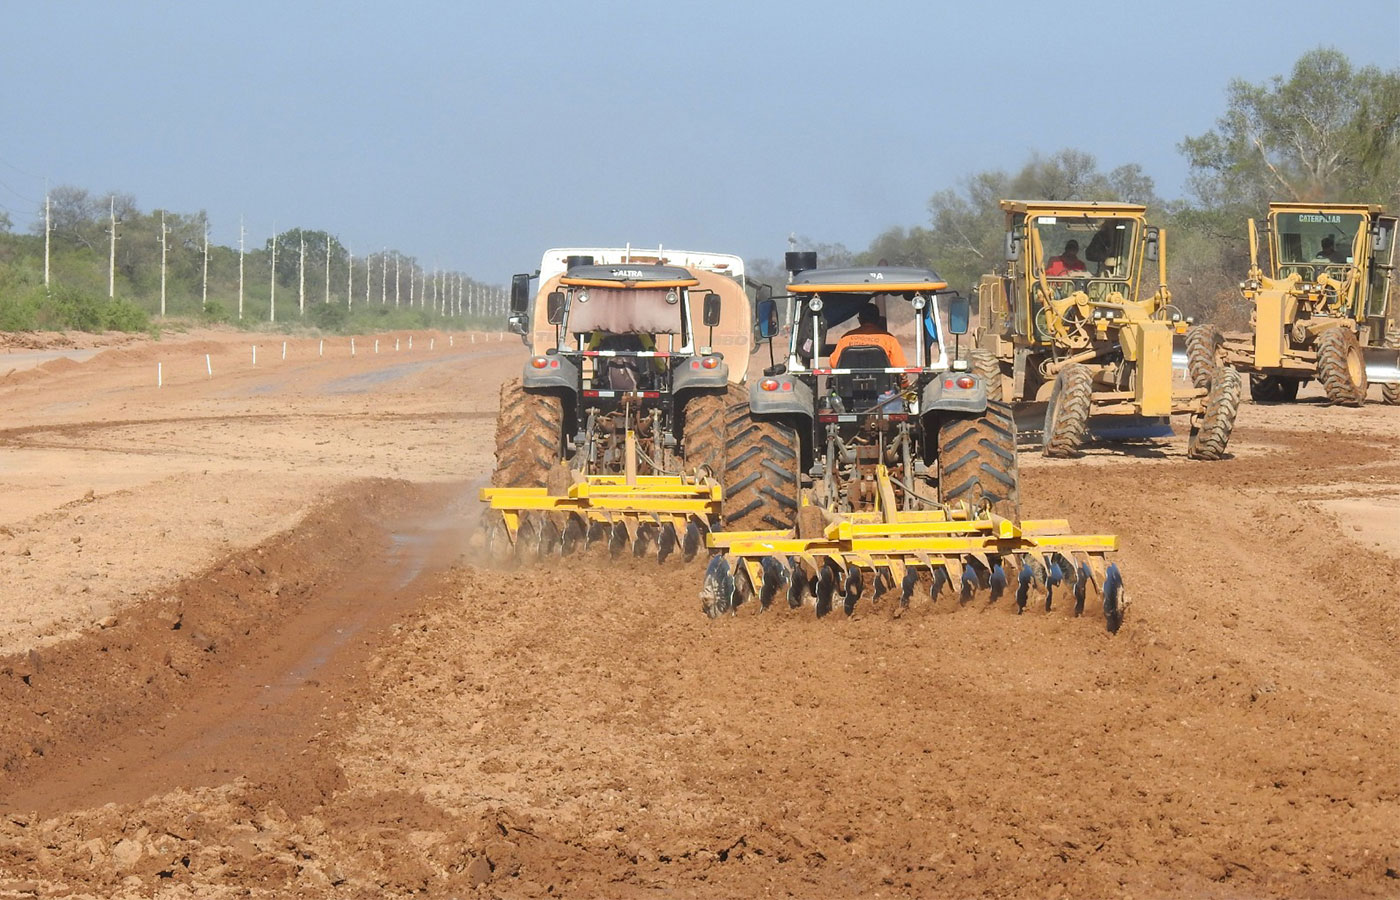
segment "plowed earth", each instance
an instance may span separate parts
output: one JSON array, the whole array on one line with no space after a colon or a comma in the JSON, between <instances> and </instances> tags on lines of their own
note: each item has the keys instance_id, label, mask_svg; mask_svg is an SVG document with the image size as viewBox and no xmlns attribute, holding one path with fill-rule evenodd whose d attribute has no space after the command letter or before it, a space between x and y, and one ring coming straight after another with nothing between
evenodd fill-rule
<instances>
[{"instance_id":1,"label":"plowed earth","mask_svg":"<svg viewBox=\"0 0 1400 900\"><path fill-rule=\"evenodd\" d=\"M380 354L330 341L264 342L254 369L248 334L212 334L106 349L29 338L0 369L0 864L0 897L386 897L1069 896L1353 897L1400 895L1400 410L1331 408L1310 392L1293 406L1245 405L1225 462L1188 462L1184 434L1053 461L1022 452L1025 514L1068 517L1078 530L1117 532L1132 605L1118 635L1089 615L922 601L897 619L884 601L820 621L787 610L708 621L699 612L700 566L597 559L504 571L477 557L475 488L490 474L497 386L522 365L520 344L427 334L380 336ZM81 351L82 361L31 354Z\"/></svg>"}]
</instances>

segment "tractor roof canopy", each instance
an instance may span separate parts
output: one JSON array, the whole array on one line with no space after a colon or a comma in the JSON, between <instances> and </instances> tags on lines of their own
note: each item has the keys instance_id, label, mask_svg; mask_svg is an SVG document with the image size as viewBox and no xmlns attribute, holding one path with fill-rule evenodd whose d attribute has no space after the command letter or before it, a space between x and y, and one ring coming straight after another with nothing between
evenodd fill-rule
<instances>
[{"instance_id":1,"label":"tractor roof canopy","mask_svg":"<svg viewBox=\"0 0 1400 900\"><path fill-rule=\"evenodd\" d=\"M629 289L634 288L647 288L692 287L699 283L697 278L685 268L674 266L624 263L615 265L598 265L576 266L568 271L561 279L561 284L568 286L593 286Z\"/></svg>"},{"instance_id":2,"label":"tractor roof canopy","mask_svg":"<svg viewBox=\"0 0 1400 900\"><path fill-rule=\"evenodd\" d=\"M1039 201L1001 200L1000 207L1008 213L1023 213L1031 215L1054 215L1125 216L1141 217L1146 211L1146 205L1101 201Z\"/></svg>"},{"instance_id":3,"label":"tractor roof canopy","mask_svg":"<svg viewBox=\"0 0 1400 900\"><path fill-rule=\"evenodd\" d=\"M841 268L808 270L797 274L789 285L789 291L793 293L848 293L871 294L938 291L947 288L947 282L931 270L914 267L872 267L868 268Z\"/></svg>"}]
</instances>

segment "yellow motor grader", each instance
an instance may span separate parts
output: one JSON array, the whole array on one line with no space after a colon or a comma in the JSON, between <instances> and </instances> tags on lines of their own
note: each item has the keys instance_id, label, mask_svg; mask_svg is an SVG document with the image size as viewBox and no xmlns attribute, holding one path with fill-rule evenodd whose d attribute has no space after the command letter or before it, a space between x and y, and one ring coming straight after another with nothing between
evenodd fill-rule
<instances>
[{"instance_id":1,"label":"yellow motor grader","mask_svg":"<svg viewBox=\"0 0 1400 900\"><path fill-rule=\"evenodd\" d=\"M1268 209L1267 232L1270 268L1267 274L1260 266L1256 222L1249 219L1250 273L1240 288L1252 308L1250 332L1223 333L1213 325L1198 325L1187 333L1188 365L1193 382L1199 384L1215 366L1226 363L1249 373L1251 398L1265 402L1292 401L1305 381L1318 380L1332 404L1358 406L1365 402L1369 383L1380 383L1383 402L1400 405L1400 320L1393 304L1397 219L1376 205L1272 203Z\"/></svg>"},{"instance_id":2,"label":"yellow motor grader","mask_svg":"<svg viewBox=\"0 0 1400 900\"><path fill-rule=\"evenodd\" d=\"M970 305L931 270L905 267L817 269L813 253L790 253L788 294L778 299L761 289L756 305L758 334L771 345L782 321L788 323L788 345L781 359L748 381L746 402L732 406L727 435L729 466L725 481L725 504L761 492L769 515L761 530L713 530L705 541L716 552L707 569L701 596L703 608L711 617L733 611L756 597L753 607L765 611L781 593L789 608L813 607L819 617L841 607L850 615L861 597L897 596L895 610L904 610L922 583L933 601L947 595L962 603L1014 593L1018 610L1024 610L1033 590L1043 590L1046 610L1058 585L1072 594L1074 614L1082 613L1089 590L1098 594L1109 631L1118 630L1124 607L1122 575L1105 557L1118 546L1112 535L1075 535L1064 520L1022 520L1014 422L1008 405L988 397L987 384L964 359ZM779 317L778 300L787 302L787 315Z\"/></svg>"},{"instance_id":3,"label":"yellow motor grader","mask_svg":"<svg viewBox=\"0 0 1400 900\"><path fill-rule=\"evenodd\" d=\"M1195 386L1173 384L1173 339L1187 330L1188 322L1171 300L1166 277L1166 231L1147 225L1144 205L1100 202L1033 202L1004 200L1006 264L1004 271L982 276L978 287L981 332L972 359L973 368L987 379L990 396L1017 404L1046 401L1042 453L1054 457L1074 457L1089 434L1090 416L1120 415L1153 418L1190 415L1189 457L1204 460L1223 459L1243 391L1239 375L1225 366L1212 366ZM1148 262L1157 262L1157 287L1149 294L1142 284Z\"/></svg>"},{"instance_id":4,"label":"yellow motor grader","mask_svg":"<svg viewBox=\"0 0 1400 900\"><path fill-rule=\"evenodd\" d=\"M661 560L678 550L688 560L700 549L704 534L719 523L725 462L724 423L732 386L744 380L752 344L752 306L743 286L743 262L736 256L673 250L640 251L629 248L560 248L545 253L539 273L513 277L509 325L532 349L521 378L503 384L496 436L496 470L480 497L490 505L482 520L488 552L492 557L567 554L603 540L614 554L629 546L638 557L654 546ZM541 286L531 297L530 282L538 277Z\"/></svg>"}]
</instances>

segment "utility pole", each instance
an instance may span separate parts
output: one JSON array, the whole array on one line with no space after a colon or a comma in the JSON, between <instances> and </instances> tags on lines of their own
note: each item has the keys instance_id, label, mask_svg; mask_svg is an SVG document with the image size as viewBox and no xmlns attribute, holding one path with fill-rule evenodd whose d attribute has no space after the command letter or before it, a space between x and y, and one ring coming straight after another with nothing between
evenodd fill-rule
<instances>
[{"instance_id":1,"label":"utility pole","mask_svg":"<svg viewBox=\"0 0 1400 900\"><path fill-rule=\"evenodd\" d=\"M387 271L388 251L385 247L381 260L381 305L387 304Z\"/></svg>"},{"instance_id":2,"label":"utility pole","mask_svg":"<svg viewBox=\"0 0 1400 900\"><path fill-rule=\"evenodd\" d=\"M244 310L244 275L245 253L245 230L243 217L240 215L239 249L239 269L238 292L238 319L242 321Z\"/></svg>"},{"instance_id":3,"label":"utility pole","mask_svg":"<svg viewBox=\"0 0 1400 900\"><path fill-rule=\"evenodd\" d=\"M347 245L347 310L353 307L353 279L354 265L353 254L350 249Z\"/></svg>"},{"instance_id":4,"label":"utility pole","mask_svg":"<svg viewBox=\"0 0 1400 900\"><path fill-rule=\"evenodd\" d=\"M366 259L365 294L364 302L368 306L370 302L372 253L367 255Z\"/></svg>"},{"instance_id":5,"label":"utility pole","mask_svg":"<svg viewBox=\"0 0 1400 900\"><path fill-rule=\"evenodd\" d=\"M50 248L51 226L51 198L50 194L46 192L45 205L45 250L44 273L44 284L47 290L50 285Z\"/></svg>"},{"instance_id":6,"label":"utility pole","mask_svg":"<svg viewBox=\"0 0 1400 900\"><path fill-rule=\"evenodd\" d=\"M275 296L276 278L277 234L274 222L271 249L270 282L270 314L269 321L275 323Z\"/></svg>"},{"instance_id":7,"label":"utility pole","mask_svg":"<svg viewBox=\"0 0 1400 900\"><path fill-rule=\"evenodd\" d=\"M161 231L160 235L161 255L161 271L160 314L163 318L166 314L166 283L167 267L166 263L168 242L168 230L166 226L166 219L165 210L161 211Z\"/></svg>"},{"instance_id":8,"label":"utility pole","mask_svg":"<svg viewBox=\"0 0 1400 900\"><path fill-rule=\"evenodd\" d=\"M114 298L115 253L116 233L116 223L114 204L114 195L109 200L109 208L110 222L109 233L110 237L109 244L109 299Z\"/></svg>"},{"instance_id":9,"label":"utility pole","mask_svg":"<svg viewBox=\"0 0 1400 900\"><path fill-rule=\"evenodd\" d=\"M299 281L299 315L304 317L305 313L305 239L304 232L299 228L300 236L300 251L298 267Z\"/></svg>"},{"instance_id":10,"label":"utility pole","mask_svg":"<svg viewBox=\"0 0 1400 900\"><path fill-rule=\"evenodd\" d=\"M408 299L410 307L414 306L415 284L415 264L410 261L409 272L409 292Z\"/></svg>"},{"instance_id":11,"label":"utility pole","mask_svg":"<svg viewBox=\"0 0 1400 900\"><path fill-rule=\"evenodd\" d=\"M202 297L201 310L207 308L208 302L207 292L208 282L209 247L208 238L208 222L206 217L204 222L203 245L203 262Z\"/></svg>"},{"instance_id":12,"label":"utility pole","mask_svg":"<svg viewBox=\"0 0 1400 900\"><path fill-rule=\"evenodd\" d=\"M330 302L331 260L331 239L328 232L326 236L325 269L325 294L324 303L328 305Z\"/></svg>"},{"instance_id":13,"label":"utility pole","mask_svg":"<svg viewBox=\"0 0 1400 900\"><path fill-rule=\"evenodd\" d=\"M400 305L400 293L401 285L400 270L401 256L397 251L395 254L395 305L397 309Z\"/></svg>"}]
</instances>

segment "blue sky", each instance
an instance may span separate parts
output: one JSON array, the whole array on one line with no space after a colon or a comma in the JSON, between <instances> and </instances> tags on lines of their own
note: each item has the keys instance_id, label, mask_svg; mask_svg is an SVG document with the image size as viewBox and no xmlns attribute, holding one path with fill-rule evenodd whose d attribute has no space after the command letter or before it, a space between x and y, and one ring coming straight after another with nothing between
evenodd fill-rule
<instances>
[{"instance_id":1,"label":"blue sky","mask_svg":"<svg viewBox=\"0 0 1400 900\"><path fill-rule=\"evenodd\" d=\"M494 283L534 266L546 246L634 242L774 257L790 232L860 248L887 226L925 224L927 197L977 170L1018 167L1032 152L1074 147L1094 152L1103 168L1139 162L1167 198L1181 195L1187 170L1176 143L1212 127L1234 76L1257 82L1288 71L1299 55L1321 44L1343 49L1357 65L1400 66L1400 0L1346 3L1210 2L1083 4L1004 2L727 2L462 3L405 1L372 9L341 3L30 3L7 7L0 64L0 206L27 228L47 183L130 192L141 208L210 213L214 240L232 245L243 215L253 244L286 227L327 228L358 252L393 247Z\"/></svg>"}]
</instances>

